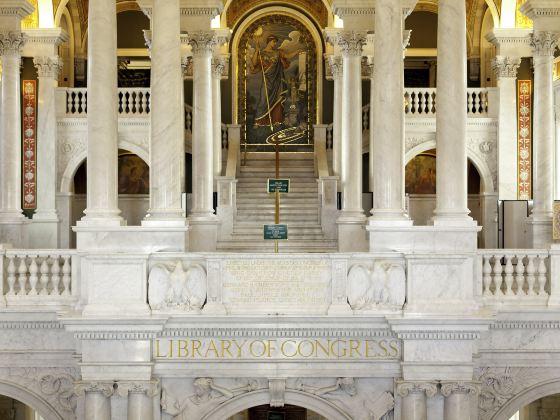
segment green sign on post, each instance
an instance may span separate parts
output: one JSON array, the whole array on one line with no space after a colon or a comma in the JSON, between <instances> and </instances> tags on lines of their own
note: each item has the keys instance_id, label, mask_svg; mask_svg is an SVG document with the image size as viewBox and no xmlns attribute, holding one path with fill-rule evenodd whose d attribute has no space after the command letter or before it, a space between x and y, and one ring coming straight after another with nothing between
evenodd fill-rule
<instances>
[{"instance_id":1,"label":"green sign on post","mask_svg":"<svg viewBox=\"0 0 560 420\"><path fill-rule=\"evenodd\" d=\"M267 185L268 187L268 193L277 193L275 192L284 193L289 193L290 187L290 180L288 179L268 179Z\"/></svg>"},{"instance_id":2,"label":"green sign on post","mask_svg":"<svg viewBox=\"0 0 560 420\"><path fill-rule=\"evenodd\" d=\"M288 240L288 224L272 224L270 225L264 225L264 240Z\"/></svg>"}]
</instances>

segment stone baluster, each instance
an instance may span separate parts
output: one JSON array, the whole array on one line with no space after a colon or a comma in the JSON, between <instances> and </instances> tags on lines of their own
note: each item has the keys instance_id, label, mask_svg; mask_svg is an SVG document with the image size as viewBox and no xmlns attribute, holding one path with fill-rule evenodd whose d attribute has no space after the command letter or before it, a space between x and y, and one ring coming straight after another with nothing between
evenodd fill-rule
<instances>
[{"instance_id":1,"label":"stone baluster","mask_svg":"<svg viewBox=\"0 0 560 420\"><path fill-rule=\"evenodd\" d=\"M341 150L342 116L342 99L344 95L343 91L342 80L343 71L342 56L328 56L328 64L330 67L334 83L333 110L333 129L332 140L333 144L332 149L332 156L333 176L340 176L341 160Z\"/></svg>"},{"instance_id":2,"label":"stone baluster","mask_svg":"<svg viewBox=\"0 0 560 420\"><path fill-rule=\"evenodd\" d=\"M534 75L534 128L533 209L530 222L532 243L534 248L547 248L552 241L553 188L554 184L554 152L555 128L553 82L553 61L560 34L548 31L535 31L531 36L531 42L533 49Z\"/></svg>"},{"instance_id":3,"label":"stone baluster","mask_svg":"<svg viewBox=\"0 0 560 420\"><path fill-rule=\"evenodd\" d=\"M444 382L441 386L441 394L445 397L444 406L444 420L471 420L471 405L470 396L478 394L479 390L479 386L477 384L465 382Z\"/></svg>"},{"instance_id":4,"label":"stone baluster","mask_svg":"<svg viewBox=\"0 0 560 420\"><path fill-rule=\"evenodd\" d=\"M402 382L397 384L397 393L402 399L401 418L408 420L427 420L427 397L430 398L434 397L437 393L437 386L435 383L427 382Z\"/></svg>"},{"instance_id":5,"label":"stone baluster","mask_svg":"<svg viewBox=\"0 0 560 420\"><path fill-rule=\"evenodd\" d=\"M213 164L214 182L216 181L216 177L222 176L222 123L221 108L222 104L221 95L221 83L222 77L226 72L228 64L228 61L226 57L218 55L212 58L212 110L213 132Z\"/></svg>"},{"instance_id":6,"label":"stone baluster","mask_svg":"<svg viewBox=\"0 0 560 420\"><path fill-rule=\"evenodd\" d=\"M88 73L87 122L88 131L87 152L87 206L84 216L77 225L119 226L123 223L118 206L118 139L117 36L116 0L98 0L89 2L88 53Z\"/></svg>"},{"instance_id":7,"label":"stone baluster","mask_svg":"<svg viewBox=\"0 0 560 420\"><path fill-rule=\"evenodd\" d=\"M404 209L404 111L403 107L404 85L403 74L404 70L403 55L403 12L401 2L393 0L377 0L375 7L375 26L376 30L375 47L374 85L382 87L373 91L371 108L373 125L370 129L373 134L370 138L370 164L373 170L373 207L371 211L370 226L379 224L402 225L408 226L412 225ZM418 113L424 106L423 93L418 93Z\"/></svg>"},{"instance_id":8,"label":"stone baluster","mask_svg":"<svg viewBox=\"0 0 560 420\"><path fill-rule=\"evenodd\" d=\"M113 382L80 382L75 385L75 393L79 396L85 396L85 420L111 420L111 397L114 392Z\"/></svg>"},{"instance_id":9,"label":"stone baluster","mask_svg":"<svg viewBox=\"0 0 560 420\"><path fill-rule=\"evenodd\" d=\"M361 31L342 30L334 34L328 34L329 42L341 46L343 69L342 82L342 90L344 94L342 98L341 147L340 160L340 182L342 194L342 210L337 221L339 229L339 251L359 251L366 247L364 226L365 218L362 205L362 115L357 110L362 109L361 77L361 59L362 49L366 40L366 33Z\"/></svg>"},{"instance_id":10,"label":"stone baluster","mask_svg":"<svg viewBox=\"0 0 560 420\"><path fill-rule=\"evenodd\" d=\"M151 69L151 104L150 209L142 225L184 226L186 222L183 215L182 202L182 189L185 157L184 144L184 126L183 79L181 65L180 12L179 0L154 0L152 10Z\"/></svg>"},{"instance_id":11,"label":"stone baluster","mask_svg":"<svg viewBox=\"0 0 560 420\"><path fill-rule=\"evenodd\" d=\"M127 398L127 420L153 420L153 416L154 412L153 407L153 399L159 392L159 382L127 382L119 381L118 384L117 392L120 397Z\"/></svg>"},{"instance_id":12,"label":"stone baluster","mask_svg":"<svg viewBox=\"0 0 560 420\"><path fill-rule=\"evenodd\" d=\"M466 28L466 7L465 2L454 0L440 0L438 7L438 60L437 73L438 88L436 121L437 129L437 180L436 209L434 213L434 225L463 226L473 226L473 220L468 215L470 211L467 206L467 150L466 139L467 109L464 102L467 97L467 68L466 61L467 57Z\"/></svg>"}]
</instances>

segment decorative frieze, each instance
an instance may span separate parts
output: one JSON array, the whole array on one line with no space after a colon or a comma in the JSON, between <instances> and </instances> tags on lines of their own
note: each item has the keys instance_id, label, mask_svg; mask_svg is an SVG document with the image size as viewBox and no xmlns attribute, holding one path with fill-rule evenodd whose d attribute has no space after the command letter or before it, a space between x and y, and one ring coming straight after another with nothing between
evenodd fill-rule
<instances>
[{"instance_id":1,"label":"decorative frieze","mask_svg":"<svg viewBox=\"0 0 560 420\"><path fill-rule=\"evenodd\" d=\"M22 49L26 40L26 35L21 32L13 31L4 31L0 33L0 56L9 56L20 57Z\"/></svg>"},{"instance_id":2,"label":"decorative frieze","mask_svg":"<svg viewBox=\"0 0 560 420\"><path fill-rule=\"evenodd\" d=\"M531 34L531 45L533 49L533 55L536 57L553 57L557 47L558 47L558 43L560 34L558 33L547 31L536 31Z\"/></svg>"},{"instance_id":3,"label":"decorative frieze","mask_svg":"<svg viewBox=\"0 0 560 420\"><path fill-rule=\"evenodd\" d=\"M497 56L492 62L492 67L496 74L498 78L516 78L518 70L521 64L521 58L517 57Z\"/></svg>"}]
</instances>

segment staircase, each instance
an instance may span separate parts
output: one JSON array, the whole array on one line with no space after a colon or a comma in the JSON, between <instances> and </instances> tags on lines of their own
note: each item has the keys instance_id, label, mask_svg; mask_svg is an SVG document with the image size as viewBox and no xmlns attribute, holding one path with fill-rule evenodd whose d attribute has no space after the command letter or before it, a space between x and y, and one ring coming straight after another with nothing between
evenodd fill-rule
<instances>
[{"instance_id":1,"label":"staircase","mask_svg":"<svg viewBox=\"0 0 560 420\"><path fill-rule=\"evenodd\" d=\"M324 253L337 251L337 241L325 239L322 229L320 217L321 213L317 179L314 172L314 158L312 153L281 153L280 178L290 180L290 194L281 194L280 209L280 223L288 225L289 241L279 241L279 253L311 252ZM275 194L267 194L267 178L275 178L275 163L274 154L264 153L248 154L246 162L241 166L237 186L237 212L234 222L232 239L218 242L218 251L229 252L274 252L274 241L263 241L263 225L275 223Z\"/></svg>"}]
</instances>

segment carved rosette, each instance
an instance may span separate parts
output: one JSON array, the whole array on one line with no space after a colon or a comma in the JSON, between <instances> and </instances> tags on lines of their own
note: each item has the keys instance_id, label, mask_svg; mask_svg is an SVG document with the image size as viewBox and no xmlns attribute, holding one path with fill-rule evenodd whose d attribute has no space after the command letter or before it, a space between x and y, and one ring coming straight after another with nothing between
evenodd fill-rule
<instances>
[{"instance_id":1,"label":"carved rosette","mask_svg":"<svg viewBox=\"0 0 560 420\"><path fill-rule=\"evenodd\" d=\"M11 31L7 32L0 32L0 56L7 56L18 57L21 55L21 51L24 45L26 39L26 35L21 32Z\"/></svg>"},{"instance_id":2,"label":"carved rosette","mask_svg":"<svg viewBox=\"0 0 560 420\"><path fill-rule=\"evenodd\" d=\"M215 79L220 79L225 75L227 75L228 65L229 61L226 57L222 56L214 56L212 59L212 74Z\"/></svg>"},{"instance_id":3,"label":"carved rosette","mask_svg":"<svg viewBox=\"0 0 560 420\"><path fill-rule=\"evenodd\" d=\"M339 80L342 78L343 70L343 66L342 57L340 56L331 55L326 58L326 63L330 73L335 80Z\"/></svg>"},{"instance_id":4,"label":"carved rosette","mask_svg":"<svg viewBox=\"0 0 560 420\"><path fill-rule=\"evenodd\" d=\"M475 383L469 382L445 382L447 383L442 383L441 388L441 393L444 397L448 397L453 394L466 394L477 395L480 391L480 385Z\"/></svg>"},{"instance_id":5,"label":"carved rosette","mask_svg":"<svg viewBox=\"0 0 560 420\"><path fill-rule=\"evenodd\" d=\"M425 393L428 398L432 398L436 395L438 390L436 383L428 382L401 382L397 384L397 393L402 399L412 394Z\"/></svg>"},{"instance_id":6,"label":"carved rosette","mask_svg":"<svg viewBox=\"0 0 560 420\"><path fill-rule=\"evenodd\" d=\"M560 34L552 32L546 31L536 31L531 34L531 38L530 41L533 48L533 55L536 57L553 57L556 49L558 45Z\"/></svg>"},{"instance_id":7,"label":"carved rosette","mask_svg":"<svg viewBox=\"0 0 560 420\"><path fill-rule=\"evenodd\" d=\"M75 382L75 393L79 396L83 396L87 393L99 393L108 398L112 396L114 392L114 382Z\"/></svg>"},{"instance_id":8,"label":"carved rosette","mask_svg":"<svg viewBox=\"0 0 560 420\"><path fill-rule=\"evenodd\" d=\"M117 394L121 397L126 397L130 394L145 394L149 397L152 398L158 395L160 391L160 386L159 381L139 382L124 382L118 381Z\"/></svg>"},{"instance_id":9,"label":"carved rosette","mask_svg":"<svg viewBox=\"0 0 560 420\"><path fill-rule=\"evenodd\" d=\"M363 47L366 43L366 39L367 33L364 31L340 31L335 34L331 36L328 36L328 41L333 44L340 46L343 56L361 56Z\"/></svg>"},{"instance_id":10,"label":"carved rosette","mask_svg":"<svg viewBox=\"0 0 560 420\"><path fill-rule=\"evenodd\" d=\"M38 56L40 57L35 57L33 61L38 73L38 77L48 77L52 78L57 79L62 68L63 64L62 59L58 56L49 57L45 56Z\"/></svg>"},{"instance_id":11,"label":"carved rosette","mask_svg":"<svg viewBox=\"0 0 560 420\"><path fill-rule=\"evenodd\" d=\"M521 58L517 57L497 56L492 62L492 67L496 74L497 78L516 78L521 62Z\"/></svg>"}]
</instances>

